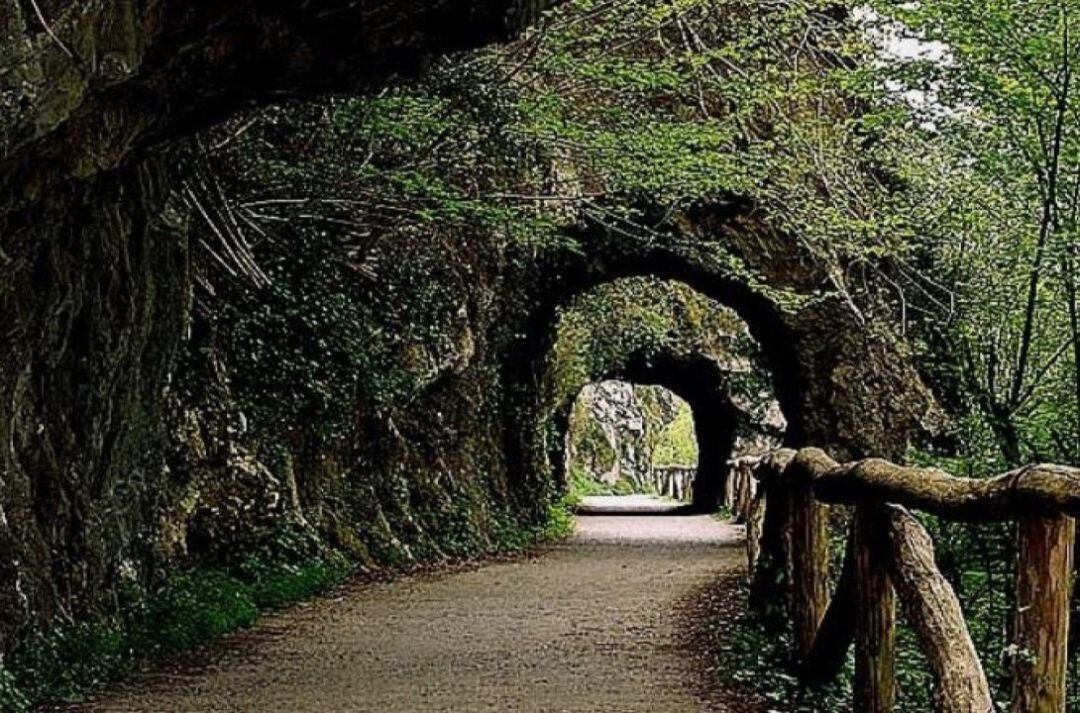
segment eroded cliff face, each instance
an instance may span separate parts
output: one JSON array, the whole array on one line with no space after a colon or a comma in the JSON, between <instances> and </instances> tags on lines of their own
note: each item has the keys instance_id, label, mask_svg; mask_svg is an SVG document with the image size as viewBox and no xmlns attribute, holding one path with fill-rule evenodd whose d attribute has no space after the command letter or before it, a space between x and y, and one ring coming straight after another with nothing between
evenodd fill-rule
<instances>
[{"instance_id":1,"label":"eroded cliff face","mask_svg":"<svg viewBox=\"0 0 1080 713\"><path fill-rule=\"evenodd\" d=\"M32 611L49 615L78 608L115 582L121 567L140 558L139 527L133 527L164 493L144 486L159 479L162 467L158 456L166 427L166 391L183 336L189 299L188 243L184 216L168 210L168 170L155 161L97 178L91 185L68 183L60 194L0 215L0 232L3 236L4 281L0 291L4 336L0 350L0 438L5 445L0 461L0 559L5 572L0 590L0 633L9 632Z\"/></svg>"},{"instance_id":2,"label":"eroded cliff face","mask_svg":"<svg viewBox=\"0 0 1080 713\"><path fill-rule=\"evenodd\" d=\"M683 487L694 479L698 457L698 448L693 425L693 415L688 404L663 387L609 380L587 386L577 397L569 422L566 440L566 467L572 486L586 493L597 491L628 493L662 492L663 475L655 471L678 470L679 497L690 496L689 488Z\"/></svg>"},{"instance_id":3,"label":"eroded cliff face","mask_svg":"<svg viewBox=\"0 0 1080 713\"><path fill-rule=\"evenodd\" d=\"M204 464L177 474L168 465L180 440L193 461L216 463L211 481L226 473L225 484L248 482L249 494L264 490L272 478L227 436L231 428L185 417L172 377L191 321L192 279L187 227L189 208L178 199L183 185L173 150L182 139L244 105L291 93L371 89L392 75L416 71L429 57L503 37L531 20L541 4L506 0L378 2L105 2L97 0L0 0L0 329L0 443L0 651L23 624L60 614L77 615L112 599L122 582L141 583L179 548L175 512L206 518L191 490ZM239 513L249 513L244 496L237 496ZM285 485L283 494L294 502L300 495ZM274 503L272 513L296 510Z\"/></svg>"},{"instance_id":4,"label":"eroded cliff face","mask_svg":"<svg viewBox=\"0 0 1080 713\"><path fill-rule=\"evenodd\" d=\"M672 405L668 397L674 398L670 391L655 399L661 408L650 414L638 394L638 387L630 383L617 381L604 381L586 387L578 396L569 422L567 440L567 468L572 474L577 468L583 477L608 488L621 484L634 492L643 492L649 480L652 462L652 450L647 435L662 428L674 418L674 408L662 408Z\"/></svg>"}]
</instances>

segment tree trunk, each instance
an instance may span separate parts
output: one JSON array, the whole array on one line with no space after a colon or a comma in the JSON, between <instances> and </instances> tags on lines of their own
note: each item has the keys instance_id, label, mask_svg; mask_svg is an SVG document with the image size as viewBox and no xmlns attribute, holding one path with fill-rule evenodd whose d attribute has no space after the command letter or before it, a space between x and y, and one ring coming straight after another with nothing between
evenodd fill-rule
<instances>
[{"instance_id":1,"label":"tree trunk","mask_svg":"<svg viewBox=\"0 0 1080 713\"><path fill-rule=\"evenodd\" d=\"M746 522L746 542L748 570L751 574L756 571L761 549L761 541L766 505L764 498L760 494L750 502Z\"/></svg>"}]
</instances>

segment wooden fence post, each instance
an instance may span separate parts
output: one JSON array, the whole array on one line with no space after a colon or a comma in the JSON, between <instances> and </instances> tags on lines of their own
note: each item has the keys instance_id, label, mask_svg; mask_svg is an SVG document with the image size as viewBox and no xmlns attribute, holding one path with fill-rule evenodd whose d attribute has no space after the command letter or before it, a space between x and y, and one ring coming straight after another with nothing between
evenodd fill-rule
<instances>
[{"instance_id":1,"label":"wooden fence post","mask_svg":"<svg viewBox=\"0 0 1080 713\"><path fill-rule=\"evenodd\" d=\"M798 482L789 484L790 491L791 547L789 552L791 577L791 611L794 628L795 651L797 660L803 661L813 647L813 643L828 606L829 596L829 560L828 509L815 499L810 483Z\"/></svg>"},{"instance_id":2,"label":"wooden fence post","mask_svg":"<svg viewBox=\"0 0 1080 713\"><path fill-rule=\"evenodd\" d=\"M834 679L842 671L855 636L855 618L853 614L856 608L854 531L852 527L846 539L845 552L841 572L824 617L818 630L811 653L800 663L799 676L808 685L818 685Z\"/></svg>"},{"instance_id":3,"label":"wooden fence post","mask_svg":"<svg viewBox=\"0 0 1080 713\"><path fill-rule=\"evenodd\" d=\"M773 630L781 630L786 626L789 602L787 594L790 583L789 571L791 540L790 491L782 481L782 473L795 455L794 450L783 450L768 454L756 467L755 476L758 481L764 508L756 565L753 570L750 587L750 606L759 616L766 627Z\"/></svg>"},{"instance_id":4,"label":"wooden fence post","mask_svg":"<svg viewBox=\"0 0 1080 713\"><path fill-rule=\"evenodd\" d=\"M757 494L750 504L746 520L746 546L748 569L752 576L756 570L761 549L761 543L766 505L763 491Z\"/></svg>"},{"instance_id":5,"label":"wooden fence post","mask_svg":"<svg viewBox=\"0 0 1080 713\"><path fill-rule=\"evenodd\" d=\"M734 496L735 494L733 509L736 521L745 523L749 518L757 495L756 482L751 473L751 464L744 463L739 466Z\"/></svg>"},{"instance_id":6,"label":"wooden fence post","mask_svg":"<svg viewBox=\"0 0 1080 713\"><path fill-rule=\"evenodd\" d=\"M934 677L933 709L938 713L992 713L995 709L985 674L969 632L960 603L949 583L936 567L933 544L927 532L915 517L902 508L895 506L885 506L891 555L888 559L892 581L905 611L905 615L918 639Z\"/></svg>"},{"instance_id":7,"label":"wooden fence post","mask_svg":"<svg viewBox=\"0 0 1080 713\"><path fill-rule=\"evenodd\" d=\"M1074 518L1063 515L1048 516L1028 515L1019 520L1017 534L1017 554L1016 609L1014 623L1013 689L1011 710L1015 713L1064 713L1070 599L1076 526Z\"/></svg>"},{"instance_id":8,"label":"wooden fence post","mask_svg":"<svg viewBox=\"0 0 1080 713\"><path fill-rule=\"evenodd\" d=\"M762 619L763 624L768 628L775 630L784 628L788 615L789 599L787 593L790 585L789 554L791 547L791 531L790 522L791 500L788 490L777 483L768 483L764 488L765 504L758 558L752 577L750 589L750 604Z\"/></svg>"},{"instance_id":9,"label":"wooden fence post","mask_svg":"<svg viewBox=\"0 0 1080 713\"><path fill-rule=\"evenodd\" d=\"M739 476L741 466L737 460L728 461L728 471L724 483L722 505L734 511L733 504L735 500L736 482Z\"/></svg>"},{"instance_id":10,"label":"wooden fence post","mask_svg":"<svg viewBox=\"0 0 1080 713\"><path fill-rule=\"evenodd\" d=\"M885 516L880 509L869 505L861 505L856 507L854 520L855 604L855 672L854 709L863 713L887 713L893 710L895 702L895 637L896 615L895 593L888 572L888 562L891 557L885 537Z\"/></svg>"}]
</instances>

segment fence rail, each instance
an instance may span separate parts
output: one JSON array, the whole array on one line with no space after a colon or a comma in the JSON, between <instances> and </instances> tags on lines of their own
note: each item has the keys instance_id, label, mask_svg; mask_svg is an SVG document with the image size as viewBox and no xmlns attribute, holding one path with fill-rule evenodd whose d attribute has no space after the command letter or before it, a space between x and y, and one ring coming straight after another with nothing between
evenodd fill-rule
<instances>
[{"instance_id":1,"label":"fence rail","mask_svg":"<svg viewBox=\"0 0 1080 713\"><path fill-rule=\"evenodd\" d=\"M854 710L875 713L892 711L895 703L894 659L897 606L903 611L929 664L934 682L934 710L946 713L986 713L994 710L990 689L955 592L935 564L932 539L911 510L920 510L950 520L978 523L1016 521L1017 553L1012 642L1019 655L1013 655L1011 712L1016 713L1065 712L1065 684L1076 515L1080 515L1080 469L1054 465L1034 465L986 479L957 478L937 469L904 467L875 458L840 465L820 449L778 450L760 458L742 458L730 462L729 503L747 526L747 552L751 570L750 604L769 625L789 627L801 678L810 684L837 677L853 645L855 652ZM829 511L843 507L849 524L843 565L834 587L830 574Z\"/></svg>"},{"instance_id":2,"label":"fence rail","mask_svg":"<svg viewBox=\"0 0 1080 713\"><path fill-rule=\"evenodd\" d=\"M693 484L697 471L696 466L672 465L656 466L652 469L652 486L657 494L682 501L691 501L693 497Z\"/></svg>"}]
</instances>

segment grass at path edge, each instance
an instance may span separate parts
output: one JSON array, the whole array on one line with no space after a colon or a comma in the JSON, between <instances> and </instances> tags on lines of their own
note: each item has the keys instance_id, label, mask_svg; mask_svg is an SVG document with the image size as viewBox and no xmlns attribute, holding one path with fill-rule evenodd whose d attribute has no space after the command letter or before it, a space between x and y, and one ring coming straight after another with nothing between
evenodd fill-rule
<instances>
[{"instance_id":1,"label":"grass at path edge","mask_svg":"<svg viewBox=\"0 0 1080 713\"><path fill-rule=\"evenodd\" d=\"M272 554L251 555L236 569L201 568L175 572L149 595L131 595L114 616L62 624L45 631L27 631L6 661L0 658L0 713L21 713L43 703L77 702L103 685L128 675L143 663L206 645L229 633L253 625L264 612L283 608L323 593L345 582L358 569L355 563L340 552L321 546L298 548L290 541L271 549ZM522 551L569 535L573 528L572 504L567 499L551 506L546 523L530 528L508 528L497 532L490 555ZM286 533L285 539L296 537L296 533Z\"/></svg>"}]
</instances>

